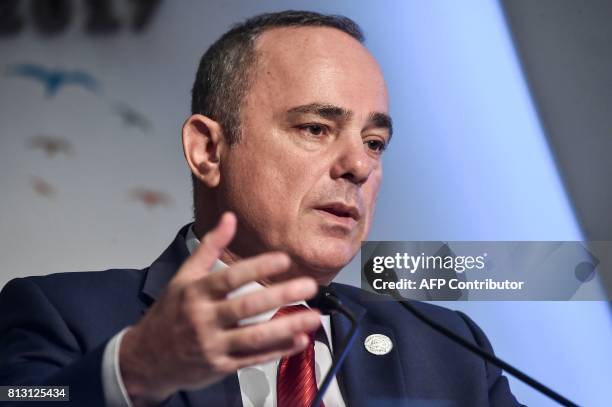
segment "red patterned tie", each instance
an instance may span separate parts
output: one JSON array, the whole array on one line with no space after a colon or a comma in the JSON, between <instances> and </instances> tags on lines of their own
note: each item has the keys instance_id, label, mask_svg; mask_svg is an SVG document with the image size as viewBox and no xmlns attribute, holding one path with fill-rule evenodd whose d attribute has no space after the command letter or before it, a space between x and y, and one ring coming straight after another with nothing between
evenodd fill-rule
<instances>
[{"instance_id":1,"label":"red patterned tie","mask_svg":"<svg viewBox=\"0 0 612 407\"><path fill-rule=\"evenodd\" d=\"M309 344L303 351L290 357L283 357L279 364L277 375L277 407L309 407L316 395L317 391L315 372L314 332L311 332ZM284 307L278 310L274 318L308 309L303 305L293 305ZM324 407L323 403L320 403L320 407Z\"/></svg>"}]
</instances>

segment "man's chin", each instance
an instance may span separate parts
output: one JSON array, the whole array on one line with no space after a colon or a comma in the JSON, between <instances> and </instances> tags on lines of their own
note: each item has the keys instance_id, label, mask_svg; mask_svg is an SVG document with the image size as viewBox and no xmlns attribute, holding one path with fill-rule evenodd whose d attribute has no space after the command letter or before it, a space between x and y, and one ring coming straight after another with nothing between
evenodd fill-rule
<instances>
[{"instance_id":1,"label":"man's chin","mask_svg":"<svg viewBox=\"0 0 612 407\"><path fill-rule=\"evenodd\" d=\"M317 279L317 276L331 276L330 280L344 268L352 259L355 255L358 249L353 248L346 245L338 245L341 247L335 247L324 242L321 242L320 246L310 251L306 254L294 259L300 270L300 274L309 275Z\"/></svg>"}]
</instances>

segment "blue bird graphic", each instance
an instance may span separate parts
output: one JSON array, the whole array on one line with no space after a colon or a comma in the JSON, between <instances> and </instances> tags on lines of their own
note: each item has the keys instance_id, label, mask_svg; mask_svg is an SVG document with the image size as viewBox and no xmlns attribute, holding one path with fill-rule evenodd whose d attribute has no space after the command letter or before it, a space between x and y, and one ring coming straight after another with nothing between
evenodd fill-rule
<instances>
[{"instance_id":1,"label":"blue bird graphic","mask_svg":"<svg viewBox=\"0 0 612 407\"><path fill-rule=\"evenodd\" d=\"M58 69L49 69L41 65L31 64L19 64L8 69L7 74L11 76L18 76L38 81L42 83L45 88L45 93L47 97L54 97L62 87L71 84L83 87L95 93L99 87L98 81L92 76L82 71L75 70L71 71Z\"/></svg>"}]
</instances>

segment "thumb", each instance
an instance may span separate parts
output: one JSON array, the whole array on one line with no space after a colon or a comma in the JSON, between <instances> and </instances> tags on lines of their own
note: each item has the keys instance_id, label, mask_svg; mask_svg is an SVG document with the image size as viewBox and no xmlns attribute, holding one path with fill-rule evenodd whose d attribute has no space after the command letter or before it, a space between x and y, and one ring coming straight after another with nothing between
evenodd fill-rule
<instances>
[{"instance_id":1,"label":"thumb","mask_svg":"<svg viewBox=\"0 0 612 407\"><path fill-rule=\"evenodd\" d=\"M225 212L215 227L203 236L197 249L185 262L181 267L173 279L173 283L185 284L200 278L207 274L215 263L219 258L222 252L232 240L236 231L237 221L235 215L231 212Z\"/></svg>"}]
</instances>

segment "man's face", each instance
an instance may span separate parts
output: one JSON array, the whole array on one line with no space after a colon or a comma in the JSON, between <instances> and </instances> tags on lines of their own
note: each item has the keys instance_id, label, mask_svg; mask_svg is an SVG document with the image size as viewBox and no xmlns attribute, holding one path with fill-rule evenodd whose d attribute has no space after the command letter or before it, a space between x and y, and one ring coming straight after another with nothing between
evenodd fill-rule
<instances>
[{"instance_id":1,"label":"man's face","mask_svg":"<svg viewBox=\"0 0 612 407\"><path fill-rule=\"evenodd\" d=\"M331 28L301 27L275 29L265 32L257 41L258 56L251 87L245 99L241 117L243 129L242 140L222 153L220 191L223 206L232 210L238 215L239 229L230 249L244 257L271 250L287 251L294 263L293 273L309 274L321 283L327 283L356 253L369 230L382 175L381 154L390 137L387 92L382 75L374 59L360 43L343 32Z\"/></svg>"}]
</instances>

